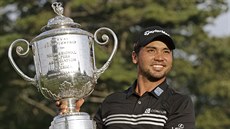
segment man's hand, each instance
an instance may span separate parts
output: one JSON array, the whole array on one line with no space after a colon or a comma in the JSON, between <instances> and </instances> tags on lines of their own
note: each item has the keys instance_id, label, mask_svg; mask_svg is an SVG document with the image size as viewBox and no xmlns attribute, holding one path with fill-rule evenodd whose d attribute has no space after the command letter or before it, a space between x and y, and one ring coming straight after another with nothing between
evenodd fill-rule
<instances>
[{"instance_id":1,"label":"man's hand","mask_svg":"<svg viewBox=\"0 0 230 129\"><path fill-rule=\"evenodd\" d=\"M60 113L58 114L65 114L69 112L68 109L68 105L67 107L68 103L68 102L64 100L62 101L56 101L56 105L59 109ZM84 99L81 99L77 100L75 104L76 108L76 112L79 112L80 110L80 108L84 102Z\"/></svg>"}]
</instances>

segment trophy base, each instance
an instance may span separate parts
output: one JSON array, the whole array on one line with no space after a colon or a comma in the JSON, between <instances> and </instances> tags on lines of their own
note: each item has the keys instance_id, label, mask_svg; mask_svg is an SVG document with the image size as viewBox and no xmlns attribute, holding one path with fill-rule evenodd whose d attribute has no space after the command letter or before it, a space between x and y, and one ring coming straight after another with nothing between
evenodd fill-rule
<instances>
[{"instance_id":1,"label":"trophy base","mask_svg":"<svg viewBox=\"0 0 230 129\"><path fill-rule=\"evenodd\" d=\"M73 113L64 115L59 115L55 117L54 118L52 122L51 123L51 127L50 125L49 129L96 129L96 123L92 120L91 120L89 115L87 114L89 113L81 112L75 112L77 113Z\"/></svg>"}]
</instances>

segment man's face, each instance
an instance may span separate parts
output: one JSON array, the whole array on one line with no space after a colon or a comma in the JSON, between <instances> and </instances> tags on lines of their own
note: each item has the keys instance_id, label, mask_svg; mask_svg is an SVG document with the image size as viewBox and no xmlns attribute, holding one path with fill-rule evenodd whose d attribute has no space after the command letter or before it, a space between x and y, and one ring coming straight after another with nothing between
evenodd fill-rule
<instances>
[{"instance_id":1,"label":"man's face","mask_svg":"<svg viewBox=\"0 0 230 129\"><path fill-rule=\"evenodd\" d=\"M172 51L168 48L166 44L160 41L154 41L141 48L138 54L138 56L134 51L132 54L133 63L134 63L138 65L138 73L149 80L154 81L162 79L165 79L166 75L168 74L172 67L173 58L172 55Z\"/></svg>"}]
</instances>

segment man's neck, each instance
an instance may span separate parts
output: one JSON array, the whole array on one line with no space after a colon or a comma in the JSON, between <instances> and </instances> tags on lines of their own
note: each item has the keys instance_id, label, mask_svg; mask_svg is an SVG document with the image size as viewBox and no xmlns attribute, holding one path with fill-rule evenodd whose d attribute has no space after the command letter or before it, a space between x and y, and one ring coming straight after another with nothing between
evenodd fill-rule
<instances>
[{"instance_id":1,"label":"man's neck","mask_svg":"<svg viewBox=\"0 0 230 129\"><path fill-rule=\"evenodd\" d=\"M139 96L141 96L146 92L150 92L154 89L165 80L165 77L155 81L151 81L146 78L142 76L138 76L136 90L135 88L136 94L137 92Z\"/></svg>"}]
</instances>

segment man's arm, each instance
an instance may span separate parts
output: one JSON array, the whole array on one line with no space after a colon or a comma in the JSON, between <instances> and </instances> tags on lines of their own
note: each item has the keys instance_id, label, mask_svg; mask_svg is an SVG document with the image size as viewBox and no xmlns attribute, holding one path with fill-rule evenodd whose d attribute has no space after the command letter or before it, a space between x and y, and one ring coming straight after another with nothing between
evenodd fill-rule
<instances>
[{"instance_id":1,"label":"man's arm","mask_svg":"<svg viewBox=\"0 0 230 129\"><path fill-rule=\"evenodd\" d=\"M191 98L187 96L180 96L180 98L179 98L173 102L171 102L172 104L170 108L170 112L168 118L168 120L166 124L164 129L195 129L195 116L194 107Z\"/></svg>"}]
</instances>

